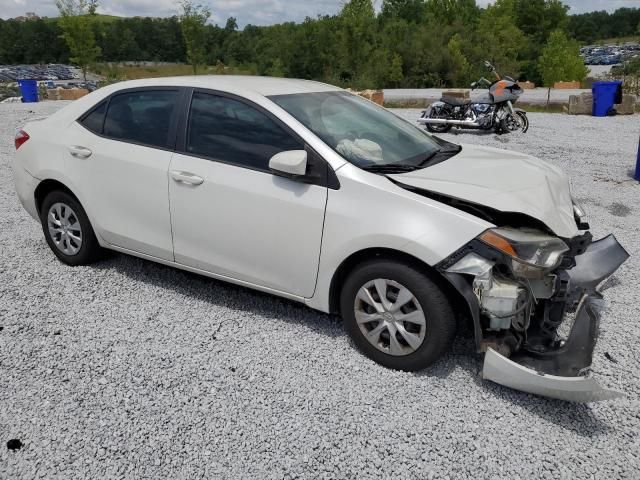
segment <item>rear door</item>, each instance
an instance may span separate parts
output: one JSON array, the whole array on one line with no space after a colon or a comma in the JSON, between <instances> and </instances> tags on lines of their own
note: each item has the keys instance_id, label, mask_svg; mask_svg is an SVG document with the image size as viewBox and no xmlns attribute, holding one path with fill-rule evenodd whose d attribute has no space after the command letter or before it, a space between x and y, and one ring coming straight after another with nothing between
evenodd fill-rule
<instances>
[{"instance_id":1,"label":"rear door","mask_svg":"<svg viewBox=\"0 0 640 480\"><path fill-rule=\"evenodd\" d=\"M174 154L170 167L169 193L176 262L227 277L298 296L311 297L314 291L317 273L327 193L327 187L276 176L269 171L268 165L270 157L281 151L305 149L304 143L264 110L240 98L206 91L195 91L192 97L183 137L177 144L182 151ZM308 169L327 167L323 160L310 157Z\"/></svg>"},{"instance_id":2,"label":"rear door","mask_svg":"<svg viewBox=\"0 0 640 480\"><path fill-rule=\"evenodd\" d=\"M166 260L173 260L173 250L169 212L168 185L168 170L175 142L177 110L183 91L177 88L147 88L122 91L111 96L74 124L67 135L66 142L68 171L94 221L97 232L103 239L113 245Z\"/></svg>"}]
</instances>

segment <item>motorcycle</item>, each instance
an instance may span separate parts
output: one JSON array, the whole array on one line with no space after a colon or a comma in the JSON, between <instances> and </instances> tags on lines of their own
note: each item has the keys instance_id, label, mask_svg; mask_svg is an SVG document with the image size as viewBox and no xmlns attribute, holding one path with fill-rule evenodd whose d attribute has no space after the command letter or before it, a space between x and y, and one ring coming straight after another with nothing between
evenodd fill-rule
<instances>
[{"instance_id":1,"label":"motorcycle","mask_svg":"<svg viewBox=\"0 0 640 480\"><path fill-rule=\"evenodd\" d=\"M488 94L471 100L448 96L443 96L440 101L431 104L427 110L423 111L417 123L424 124L429 132L436 133L446 133L453 127L468 129L494 130L498 134L514 132L520 130L525 134L529 127L529 121L525 110L514 108L513 105L522 94L524 90L509 76L502 77L490 62L485 61L485 66L495 75L496 80L492 82L483 77L471 85L471 90L484 86L488 86L489 90Z\"/></svg>"}]
</instances>

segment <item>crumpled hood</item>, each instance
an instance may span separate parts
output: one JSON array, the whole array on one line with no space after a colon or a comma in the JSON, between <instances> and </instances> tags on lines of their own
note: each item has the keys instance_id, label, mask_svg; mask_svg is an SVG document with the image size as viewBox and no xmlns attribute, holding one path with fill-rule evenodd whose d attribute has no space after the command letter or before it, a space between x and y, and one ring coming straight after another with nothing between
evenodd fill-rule
<instances>
[{"instance_id":1,"label":"crumpled hood","mask_svg":"<svg viewBox=\"0 0 640 480\"><path fill-rule=\"evenodd\" d=\"M516 212L528 215L541 221L560 237L571 238L579 232L575 221L568 179L561 169L529 155L493 148L470 145L462 145L462 151L450 159L433 166L407 173L388 175L393 179L406 185L483 205L504 212Z\"/></svg>"}]
</instances>

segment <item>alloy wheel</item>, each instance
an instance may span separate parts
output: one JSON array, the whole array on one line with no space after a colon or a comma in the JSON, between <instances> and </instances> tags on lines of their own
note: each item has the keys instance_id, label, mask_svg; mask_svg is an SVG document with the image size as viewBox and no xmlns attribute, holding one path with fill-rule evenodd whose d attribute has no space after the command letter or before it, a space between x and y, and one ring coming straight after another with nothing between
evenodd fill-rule
<instances>
[{"instance_id":1,"label":"alloy wheel","mask_svg":"<svg viewBox=\"0 0 640 480\"><path fill-rule=\"evenodd\" d=\"M360 330L369 343L382 352L395 356L401 356L408 355L416 351L424 342L426 330L426 319L420 303L409 289L395 281L387 279L376 279L368 282L359 289L355 299L354 306L355 318Z\"/></svg>"}]
</instances>

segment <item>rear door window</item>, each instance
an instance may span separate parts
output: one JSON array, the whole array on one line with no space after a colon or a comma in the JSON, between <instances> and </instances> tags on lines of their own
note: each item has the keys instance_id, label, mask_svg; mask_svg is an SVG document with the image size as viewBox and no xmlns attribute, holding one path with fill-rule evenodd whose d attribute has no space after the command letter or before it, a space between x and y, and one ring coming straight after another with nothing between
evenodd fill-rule
<instances>
[{"instance_id":1,"label":"rear door window","mask_svg":"<svg viewBox=\"0 0 640 480\"><path fill-rule=\"evenodd\" d=\"M186 149L188 153L258 170L269 171L268 165L271 156L283 151L304 149L304 145L283 129L265 114L253 107L232 98L199 92L194 92L191 104L187 133Z\"/></svg>"},{"instance_id":2,"label":"rear door window","mask_svg":"<svg viewBox=\"0 0 640 480\"><path fill-rule=\"evenodd\" d=\"M169 132L172 120L176 112L179 97L178 90L146 90L144 91L135 91L114 95L110 100L104 123L103 135L111 138L151 146L166 148L170 146Z\"/></svg>"}]
</instances>

